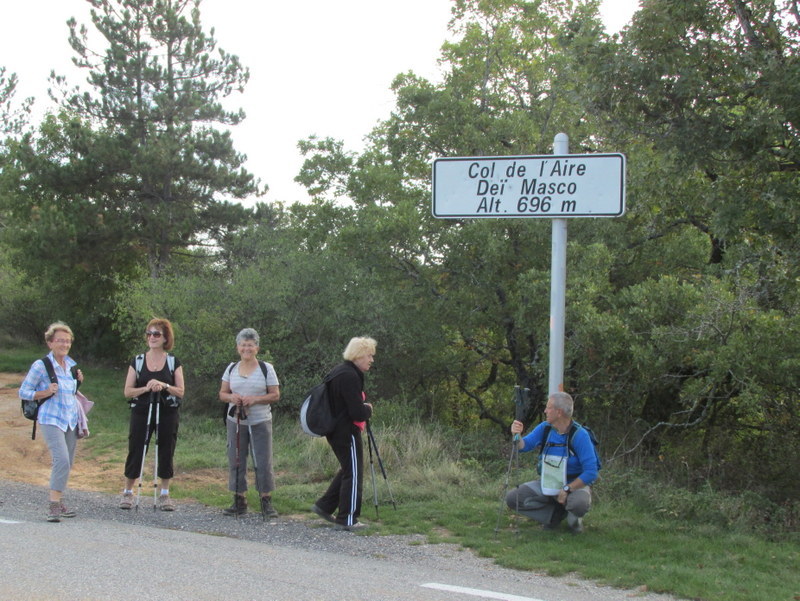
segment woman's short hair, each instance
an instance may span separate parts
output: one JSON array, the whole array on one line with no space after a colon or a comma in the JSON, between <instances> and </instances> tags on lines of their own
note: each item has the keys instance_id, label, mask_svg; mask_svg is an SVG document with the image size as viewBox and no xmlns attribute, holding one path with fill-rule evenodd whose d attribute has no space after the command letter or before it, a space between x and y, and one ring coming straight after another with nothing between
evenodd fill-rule
<instances>
[{"instance_id":1,"label":"woman's short hair","mask_svg":"<svg viewBox=\"0 0 800 601\"><path fill-rule=\"evenodd\" d=\"M49 325L44 335L45 341L47 342L51 342L58 331L62 331L67 333L74 342L74 335L70 327L66 324L62 322L58 321Z\"/></svg>"},{"instance_id":2,"label":"woman's short hair","mask_svg":"<svg viewBox=\"0 0 800 601\"><path fill-rule=\"evenodd\" d=\"M173 327L169 320L162 318L152 318L148 324L146 329L157 328L162 332L165 338L164 350L169 351L173 349L174 345L174 338Z\"/></svg>"},{"instance_id":3,"label":"woman's short hair","mask_svg":"<svg viewBox=\"0 0 800 601\"><path fill-rule=\"evenodd\" d=\"M236 339L236 344L238 345L245 341L255 341L256 346L260 346L260 340L259 335L255 329L251 328L244 328L237 334Z\"/></svg>"},{"instance_id":4,"label":"woman's short hair","mask_svg":"<svg viewBox=\"0 0 800 601\"><path fill-rule=\"evenodd\" d=\"M350 361L354 361L359 358L371 354L375 354L377 344L374 339L367 337L355 337L350 340L343 353L343 359Z\"/></svg>"},{"instance_id":5,"label":"woman's short hair","mask_svg":"<svg viewBox=\"0 0 800 601\"><path fill-rule=\"evenodd\" d=\"M551 394L549 398L553 400L553 406L557 409L561 410L565 415L567 417L571 417L573 413L574 403L573 398L568 393L559 391Z\"/></svg>"}]
</instances>

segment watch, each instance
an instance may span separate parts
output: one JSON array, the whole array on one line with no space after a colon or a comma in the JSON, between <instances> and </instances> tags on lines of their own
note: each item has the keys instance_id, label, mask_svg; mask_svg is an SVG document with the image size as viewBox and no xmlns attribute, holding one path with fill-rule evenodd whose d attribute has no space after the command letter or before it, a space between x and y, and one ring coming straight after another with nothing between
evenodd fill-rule
<instances>
[{"instance_id":1,"label":"watch","mask_svg":"<svg viewBox=\"0 0 800 601\"><path fill-rule=\"evenodd\" d=\"M572 492L571 487L570 489L569 485L565 485L562 489L564 491L568 493L568 494Z\"/></svg>"}]
</instances>

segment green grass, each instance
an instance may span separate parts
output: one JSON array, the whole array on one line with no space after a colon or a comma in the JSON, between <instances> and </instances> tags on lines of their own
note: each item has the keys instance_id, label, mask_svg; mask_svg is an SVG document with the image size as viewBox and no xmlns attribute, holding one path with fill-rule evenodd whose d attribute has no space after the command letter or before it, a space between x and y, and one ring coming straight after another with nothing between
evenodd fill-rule
<instances>
[{"instance_id":1,"label":"green grass","mask_svg":"<svg viewBox=\"0 0 800 601\"><path fill-rule=\"evenodd\" d=\"M596 506L586 519L587 530L584 535L575 537L565 531L557 533L543 532L529 523L520 524L518 535L506 530L498 539L498 545L505 545L504 551L490 549L486 540L465 534L465 544L488 556L496 557L500 564L519 569L543 569L554 575L576 572L605 584L629 588L645 585L649 591L675 594L681 597L697 599L742 601L792 599L800 588L796 566L800 557L796 544L766 542L754 536L739 534L700 524L682 526L670 520L655 519L640 507L616 503Z\"/></svg>"},{"instance_id":2,"label":"green grass","mask_svg":"<svg viewBox=\"0 0 800 601\"><path fill-rule=\"evenodd\" d=\"M0 372L25 373L34 361L41 358L49 352L47 348L43 346L39 349L30 347L8 348L3 348L0 354Z\"/></svg>"},{"instance_id":3,"label":"green grass","mask_svg":"<svg viewBox=\"0 0 800 601\"><path fill-rule=\"evenodd\" d=\"M727 501L657 486L647 474L651 497L637 496L633 491L648 488L637 484L643 474L614 472L608 467L595 491L595 505L585 520L586 533L574 537L566 531L544 532L533 522L498 511L507 462L501 458L490 464L475 459L468 443L432 425L419 423L397 412L390 422L382 423L377 415L372 425L388 477L388 486L374 460L380 519L376 519L368 455L365 448L364 519L373 524L371 534L425 534L431 542L457 543L512 569L541 571L556 576L573 573L606 585L673 594L681 598L709 601L794 601L800 596L800 547L796 532L772 537L748 529L728 515L719 516ZM273 496L280 513L309 515L308 508L324 489L337 466L324 440L309 438L300 432L294 412L276 414L274 425L275 468L278 487ZM223 507L231 501L226 486L225 431L220 419L197 416L191 410L183 412L175 461L178 472L170 489L177 498L193 498L212 506ZM83 366L87 381L82 389L97 404L89 419L92 436L82 444L91 459L118 468L120 486L127 444L128 408L121 394L126 370ZM43 351L18 349L1 355L0 370L23 372ZM522 475L513 474L512 483L526 478L532 471L526 457ZM675 504L693 502L704 512L683 510ZM191 475L200 472L213 475L199 483ZM257 505L256 492L250 490L250 502ZM389 486L398 507L392 507ZM698 514L702 519L680 517ZM500 531L494 532L500 515Z\"/></svg>"}]
</instances>

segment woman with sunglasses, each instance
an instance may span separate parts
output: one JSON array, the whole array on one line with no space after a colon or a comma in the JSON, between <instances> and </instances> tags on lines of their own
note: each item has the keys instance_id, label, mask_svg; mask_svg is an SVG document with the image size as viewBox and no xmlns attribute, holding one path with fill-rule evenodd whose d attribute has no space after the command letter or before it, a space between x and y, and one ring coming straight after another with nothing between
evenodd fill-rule
<instances>
[{"instance_id":1,"label":"woman with sunglasses","mask_svg":"<svg viewBox=\"0 0 800 601\"><path fill-rule=\"evenodd\" d=\"M180 361L168 353L174 346L173 327L167 319L154 319L149 322L145 331L145 339L148 346L147 352L134 358L129 366L124 389L124 396L130 399L131 409L127 458L125 464L125 485L119 507L123 509L130 509L135 505L134 486L140 477L147 444L157 440L157 475L161 482L157 505L161 511L174 511L175 506L169 496L169 485L174 473L173 458L177 440L180 401L184 394L184 377Z\"/></svg>"}]
</instances>

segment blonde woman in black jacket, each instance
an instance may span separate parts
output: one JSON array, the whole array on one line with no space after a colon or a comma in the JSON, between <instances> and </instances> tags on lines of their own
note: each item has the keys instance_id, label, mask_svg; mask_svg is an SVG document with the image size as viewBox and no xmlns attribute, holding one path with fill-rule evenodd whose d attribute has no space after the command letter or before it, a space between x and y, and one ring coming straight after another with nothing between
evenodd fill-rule
<instances>
[{"instance_id":1,"label":"blonde woman in black jacket","mask_svg":"<svg viewBox=\"0 0 800 601\"><path fill-rule=\"evenodd\" d=\"M356 337L351 339L343 353L344 362L335 367L328 376L329 394L337 424L334 432L326 437L340 464L340 468L326 491L311 508L313 512L333 524L336 529L350 531L366 528L366 524L358 520L361 511L363 475L363 446L362 435L366 421L372 416L372 405L366 401L364 390L364 373L368 371L373 363L377 344L374 339L366 337Z\"/></svg>"}]
</instances>

